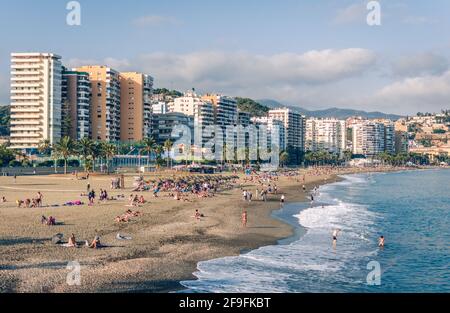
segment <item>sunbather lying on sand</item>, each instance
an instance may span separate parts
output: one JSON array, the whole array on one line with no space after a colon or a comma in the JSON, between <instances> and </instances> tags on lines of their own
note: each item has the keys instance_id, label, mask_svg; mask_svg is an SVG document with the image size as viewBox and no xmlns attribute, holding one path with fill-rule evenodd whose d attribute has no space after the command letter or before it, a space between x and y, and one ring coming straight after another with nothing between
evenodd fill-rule
<instances>
[{"instance_id":1,"label":"sunbather lying on sand","mask_svg":"<svg viewBox=\"0 0 450 313\"><path fill-rule=\"evenodd\" d=\"M75 237L76 236L72 233L70 237L69 236L69 240L68 243L62 245L65 247L77 247L77 243Z\"/></svg>"},{"instance_id":2,"label":"sunbather lying on sand","mask_svg":"<svg viewBox=\"0 0 450 313\"><path fill-rule=\"evenodd\" d=\"M101 247L100 238L99 236L95 236L92 242L89 246L89 248L93 248L96 249Z\"/></svg>"}]
</instances>

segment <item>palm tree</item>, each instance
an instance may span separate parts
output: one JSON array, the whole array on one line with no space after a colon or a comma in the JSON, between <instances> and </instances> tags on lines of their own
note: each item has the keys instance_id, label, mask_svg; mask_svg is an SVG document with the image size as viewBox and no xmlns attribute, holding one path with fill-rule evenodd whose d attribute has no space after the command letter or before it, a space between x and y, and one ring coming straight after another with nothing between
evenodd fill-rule
<instances>
[{"instance_id":1,"label":"palm tree","mask_svg":"<svg viewBox=\"0 0 450 313\"><path fill-rule=\"evenodd\" d=\"M281 151L280 157L280 161L283 167L286 165L289 159L289 155L288 152L284 151L282 153Z\"/></svg>"},{"instance_id":2,"label":"palm tree","mask_svg":"<svg viewBox=\"0 0 450 313\"><path fill-rule=\"evenodd\" d=\"M84 169L86 172L86 163L87 159L92 153L94 149L94 142L90 139L86 137L84 137L77 142L76 151L78 155L79 156L83 159L84 163Z\"/></svg>"},{"instance_id":3,"label":"palm tree","mask_svg":"<svg viewBox=\"0 0 450 313\"><path fill-rule=\"evenodd\" d=\"M116 149L115 145L110 143L105 142L103 143L102 144L102 155L106 158L107 168L107 173L109 176L110 161L116 154Z\"/></svg>"},{"instance_id":4,"label":"palm tree","mask_svg":"<svg viewBox=\"0 0 450 313\"><path fill-rule=\"evenodd\" d=\"M154 152L155 150L157 161L161 161L161 156L164 151L164 147L161 145L155 145ZM158 169L159 167L159 163L161 162L157 162L158 164Z\"/></svg>"},{"instance_id":5,"label":"palm tree","mask_svg":"<svg viewBox=\"0 0 450 313\"><path fill-rule=\"evenodd\" d=\"M102 143L97 141L94 141L92 147L90 156L92 160L93 171L95 172L95 161L98 159L96 158L101 158L104 154L102 148Z\"/></svg>"},{"instance_id":6,"label":"palm tree","mask_svg":"<svg viewBox=\"0 0 450 313\"><path fill-rule=\"evenodd\" d=\"M40 141L38 145L38 151L42 154L48 155L51 151L51 145L50 140L46 139L41 141Z\"/></svg>"},{"instance_id":7,"label":"palm tree","mask_svg":"<svg viewBox=\"0 0 450 313\"><path fill-rule=\"evenodd\" d=\"M67 174L67 161L69 157L73 154L74 150L74 143L70 137L66 136L65 135L55 146L55 150L57 154L58 155L64 159L64 174Z\"/></svg>"},{"instance_id":8,"label":"palm tree","mask_svg":"<svg viewBox=\"0 0 450 313\"><path fill-rule=\"evenodd\" d=\"M141 142L142 146L143 144L143 149L141 149L148 153L146 154L148 155L147 166L151 165L150 164L150 157L152 152L155 151L156 145L156 141L151 137L145 137Z\"/></svg>"},{"instance_id":9,"label":"palm tree","mask_svg":"<svg viewBox=\"0 0 450 313\"><path fill-rule=\"evenodd\" d=\"M169 139L167 139L164 143L164 148L167 153L167 166L169 169L170 156L170 152L173 146L173 142Z\"/></svg>"}]
</instances>

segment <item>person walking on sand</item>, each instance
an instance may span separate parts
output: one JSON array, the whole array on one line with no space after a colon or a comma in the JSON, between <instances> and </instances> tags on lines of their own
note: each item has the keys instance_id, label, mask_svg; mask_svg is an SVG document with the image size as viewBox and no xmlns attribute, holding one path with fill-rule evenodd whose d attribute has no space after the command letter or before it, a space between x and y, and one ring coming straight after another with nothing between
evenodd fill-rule
<instances>
[{"instance_id":1,"label":"person walking on sand","mask_svg":"<svg viewBox=\"0 0 450 313\"><path fill-rule=\"evenodd\" d=\"M247 211L244 211L242 214L242 226L244 227L248 226L247 225L248 218Z\"/></svg>"}]
</instances>

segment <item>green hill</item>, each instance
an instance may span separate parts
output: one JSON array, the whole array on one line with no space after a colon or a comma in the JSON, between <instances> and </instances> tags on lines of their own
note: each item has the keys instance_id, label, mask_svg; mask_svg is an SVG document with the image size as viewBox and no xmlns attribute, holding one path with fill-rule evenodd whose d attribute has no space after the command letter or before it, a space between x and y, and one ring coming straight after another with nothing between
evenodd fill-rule
<instances>
[{"instance_id":1,"label":"green hill","mask_svg":"<svg viewBox=\"0 0 450 313\"><path fill-rule=\"evenodd\" d=\"M237 104L240 111L248 112L252 115L250 116L258 117L265 116L269 110L269 108L249 98L244 98L236 97Z\"/></svg>"}]
</instances>

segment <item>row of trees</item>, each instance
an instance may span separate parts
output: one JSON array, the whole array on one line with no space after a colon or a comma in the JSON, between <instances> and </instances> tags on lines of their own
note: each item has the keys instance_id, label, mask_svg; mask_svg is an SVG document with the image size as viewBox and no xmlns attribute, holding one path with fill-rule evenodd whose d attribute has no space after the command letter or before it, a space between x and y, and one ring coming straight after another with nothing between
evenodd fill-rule
<instances>
[{"instance_id":1,"label":"row of trees","mask_svg":"<svg viewBox=\"0 0 450 313\"><path fill-rule=\"evenodd\" d=\"M95 170L95 165L97 160L105 161L109 172L110 163L114 156L121 154L118 147L111 143L100 141L95 141L86 137L76 141L67 136L62 138L59 142L53 145L47 140L42 141L38 147L38 151L44 155L50 155L55 161L55 167L56 165L56 160L60 159L64 160L64 173L67 174L67 163L70 157L77 156L83 161L85 171L90 170ZM161 159L162 152L166 151L168 156L173 144L169 139L162 145L158 145L153 138L146 138L134 146L137 147L140 153L145 153L148 157L148 165L150 165L150 159L152 154L156 154L157 159ZM169 164L169 156L167 158L167 164Z\"/></svg>"}]
</instances>

